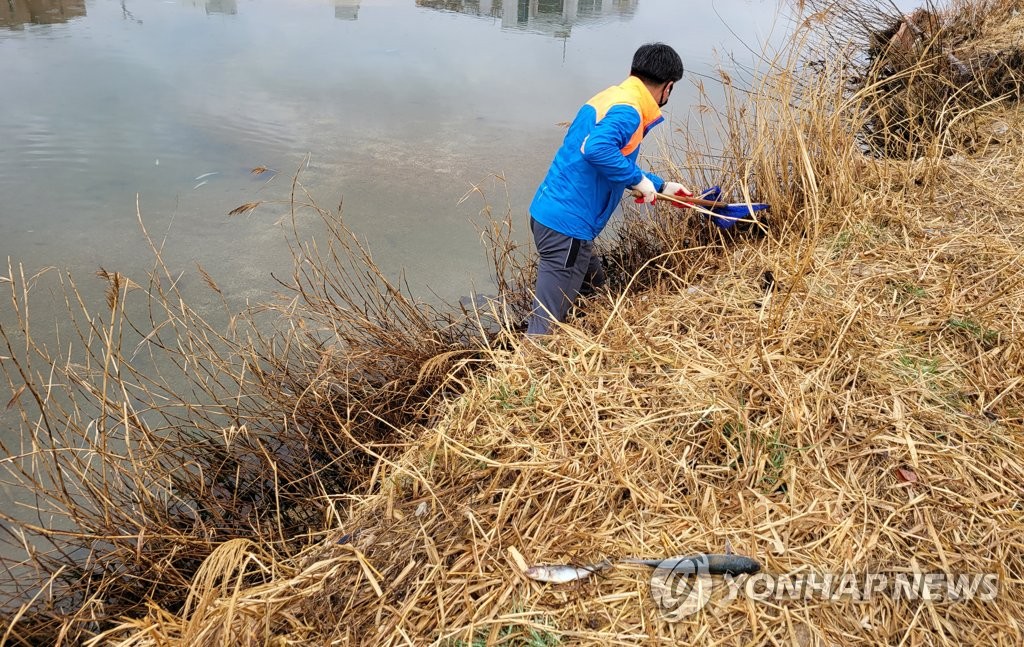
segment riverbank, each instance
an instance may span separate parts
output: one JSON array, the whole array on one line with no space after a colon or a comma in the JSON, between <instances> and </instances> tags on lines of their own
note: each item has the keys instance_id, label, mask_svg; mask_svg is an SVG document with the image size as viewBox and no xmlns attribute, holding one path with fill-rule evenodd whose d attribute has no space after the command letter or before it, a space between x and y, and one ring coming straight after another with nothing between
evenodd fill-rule
<instances>
[{"instance_id":1,"label":"riverbank","mask_svg":"<svg viewBox=\"0 0 1024 647\"><path fill-rule=\"evenodd\" d=\"M712 184L773 206L765 227L725 234L694 214L661 206L657 215L633 212L606 251L626 281L542 346L511 332L479 342L471 315L423 307L383 277L337 214L296 203L294 213L318 213L333 235L318 247L298 240L291 298L271 310L283 332L264 338L255 326L214 335L174 295L169 276L144 287L110 276L110 318L82 328L89 359L37 362L14 402L40 430L30 480L50 507L66 510L75 531L35 530L58 546L88 547L89 561L53 553L34 564L53 584L21 615L8 636L14 645L66 630L66 641L105 644L614 644L698 642L710 644L913 644L1020 643L1024 459L1024 273L1024 109L1011 92L983 98L954 91L949 68L937 64L930 38L895 42L919 58L865 70L810 61L836 43L803 31L747 95L722 76L731 101L684 131L719 127L728 155L724 163L681 134L662 166L694 184ZM815 593L789 600L738 590L719 577L706 608L675 619L650 596L650 570L620 565L577 586L541 584L524 576L522 564L590 564L605 559L723 552L727 541L773 577L823 575L996 574L996 598L932 601L882 593L866 601ZM137 347L162 349L201 390L204 407L173 399L125 362ZM492 230L509 314L495 317L513 324L521 317L529 272L498 222ZM1019 17L1019 2L993 2L941 17L947 25L1002 29ZM123 323L124 302L149 293L160 297L149 327ZM851 16L813 13L805 29L850 28ZM77 394L76 408L48 395L55 381ZM20 364L7 358L3 365L17 394ZM905 89L931 88L911 101L895 92L892 78ZM33 398L50 417L35 424Z\"/></svg>"}]
</instances>

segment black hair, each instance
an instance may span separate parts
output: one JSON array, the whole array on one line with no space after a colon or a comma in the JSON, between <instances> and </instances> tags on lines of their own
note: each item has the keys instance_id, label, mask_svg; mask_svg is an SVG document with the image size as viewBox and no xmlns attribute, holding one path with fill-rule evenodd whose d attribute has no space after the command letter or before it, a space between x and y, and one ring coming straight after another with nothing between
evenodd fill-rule
<instances>
[{"instance_id":1,"label":"black hair","mask_svg":"<svg viewBox=\"0 0 1024 647\"><path fill-rule=\"evenodd\" d=\"M681 58L673 48L663 43L649 43L641 46L634 55L630 74L639 78L644 82L658 84L679 81L683 76L684 68Z\"/></svg>"}]
</instances>

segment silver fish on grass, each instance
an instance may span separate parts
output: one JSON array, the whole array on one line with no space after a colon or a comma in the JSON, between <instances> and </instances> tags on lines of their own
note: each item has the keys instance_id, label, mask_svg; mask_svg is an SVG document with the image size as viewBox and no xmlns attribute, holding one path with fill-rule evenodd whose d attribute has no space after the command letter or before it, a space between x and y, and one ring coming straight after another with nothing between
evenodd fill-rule
<instances>
[{"instance_id":1,"label":"silver fish on grass","mask_svg":"<svg viewBox=\"0 0 1024 647\"><path fill-rule=\"evenodd\" d=\"M530 578L539 581L557 584L586 579L594 573L610 568L613 564L608 560L604 560L598 563L587 566L576 567L569 565L538 565L529 567L525 571L525 575Z\"/></svg>"}]
</instances>

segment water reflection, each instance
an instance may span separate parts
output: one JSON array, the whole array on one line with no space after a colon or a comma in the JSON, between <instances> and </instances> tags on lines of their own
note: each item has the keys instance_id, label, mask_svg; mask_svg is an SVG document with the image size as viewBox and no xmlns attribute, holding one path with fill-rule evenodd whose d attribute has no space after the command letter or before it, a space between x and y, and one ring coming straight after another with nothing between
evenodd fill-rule
<instances>
[{"instance_id":1,"label":"water reflection","mask_svg":"<svg viewBox=\"0 0 1024 647\"><path fill-rule=\"evenodd\" d=\"M63 23L75 18L86 16L86 9L85 0L0 0L0 27L19 29L26 24L52 24Z\"/></svg>"},{"instance_id":2,"label":"water reflection","mask_svg":"<svg viewBox=\"0 0 1024 647\"><path fill-rule=\"evenodd\" d=\"M191 7L204 9L207 15L217 14L228 15L237 15L238 11L237 0L181 0L181 4Z\"/></svg>"},{"instance_id":3,"label":"water reflection","mask_svg":"<svg viewBox=\"0 0 1024 647\"><path fill-rule=\"evenodd\" d=\"M605 21L612 18L630 19L635 12L639 0L416 0L416 6L425 8L459 13L501 20L502 28L525 30L551 34L561 38L568 37L573 24L580 23Z\"/></svg>"},{"instance_id":4,"label":"water reflection","mask_svg":"<svg viewBox=\"0 0 1024 647\"><path fill-rule=\"evenodd\" d=\"M196 8L204 8L207 14L238 15L238 0L181 0L182 4ZM335 19L353 21L358 19L358 13L362 0L332 0L334 5Z\"/></svg>"},{"instance_id":5,"label":"water reflection","mask_svg":"<svg viewBox=\"0 0 1024 647\"><path fill-rule=\"evenodd\" d=\"M237 15L237 0L206 0L205 6L207 14L214 14Z\"/></svg>"},{"instance_id":6,"label":"water reflection","mask_svg":"<svg viewBox=\"0 0 1024 647\"><path fill-rule=\"evenodd\" d=\"M357 20L361 0L334 0L335 10L335 18L341 20Z\"/></svg>"}]
</instances>

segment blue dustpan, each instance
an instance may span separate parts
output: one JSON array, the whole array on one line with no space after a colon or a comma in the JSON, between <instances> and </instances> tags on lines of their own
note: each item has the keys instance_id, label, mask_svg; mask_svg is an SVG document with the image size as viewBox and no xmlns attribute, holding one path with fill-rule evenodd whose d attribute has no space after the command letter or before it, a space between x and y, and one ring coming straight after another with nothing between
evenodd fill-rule
<instances>
[{"instance_id":1,"label":"blue dustpan","mask_svg":"<svg viewBox=\"0 0 1024 647\"><path fill-rule=\"evenodd\" d=\"M730 203L722 205L710 207L712 222L721 229L730 229L739 220L753 220L753 213L769 209L769 205L765 203ZM721 187L715 185L699 193L700 198L717 202L722 199Z\"/></svg>"}]
</instances>

